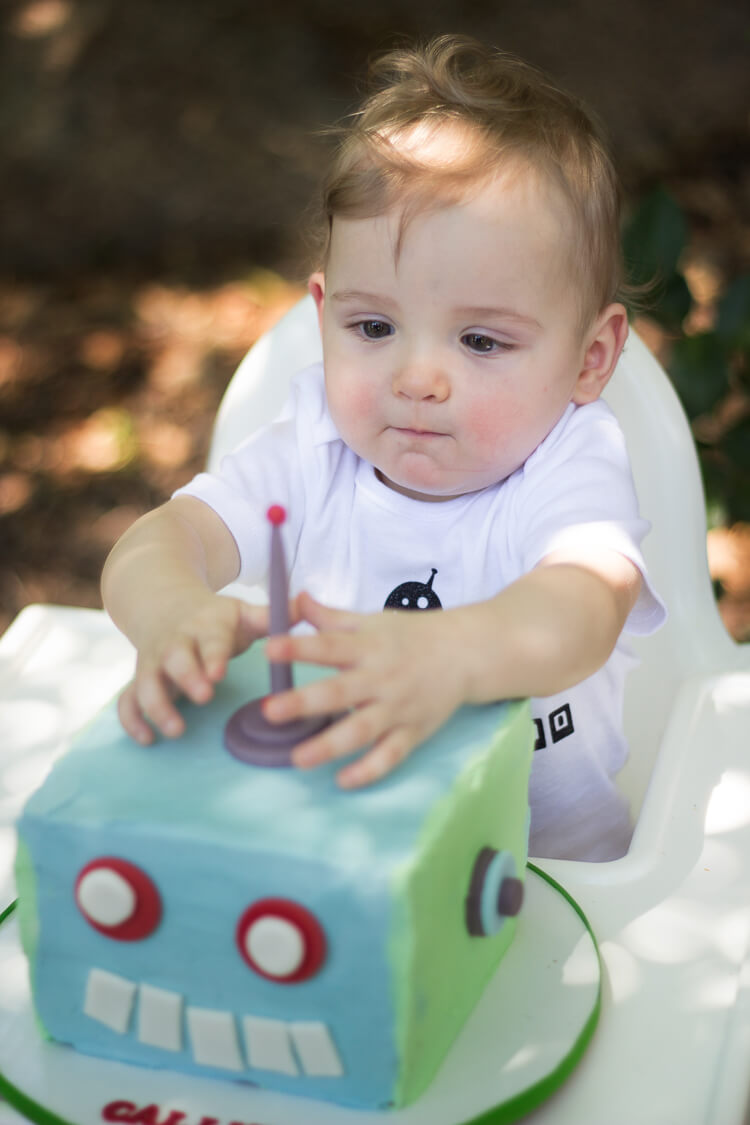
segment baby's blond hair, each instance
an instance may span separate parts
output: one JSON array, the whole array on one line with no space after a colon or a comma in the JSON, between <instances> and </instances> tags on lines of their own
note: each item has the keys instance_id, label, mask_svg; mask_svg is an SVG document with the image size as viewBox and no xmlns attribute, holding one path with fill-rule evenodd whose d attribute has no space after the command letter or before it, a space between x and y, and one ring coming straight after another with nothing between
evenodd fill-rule
<instances>
[{"instance_id":1,"label":"baby's blond hair","mask_svg":"<svg viewBox=\"0 0 750 1125\"><path fill-rule=\"evenodd\" d=\"M579 288L581 315L584 324L624 292L620 240L620 189L602 127L579 100L555 86L543 73L513 55L484 46L466 36L438 36L425 46L389 52L371 66L375 89L357 112L338 129L339 143L323 187L321 200L326 234L322 257L324 262L334 217L363 218L384 214L398 203L401 209L401 241L407 223L416 211L454 202L474 186L500 173L529 170L559 188L573 218L569 237L574 284ZM465 140L448 159L435 159L436 140L448 125Z\"/></svg>"}]
</instances>

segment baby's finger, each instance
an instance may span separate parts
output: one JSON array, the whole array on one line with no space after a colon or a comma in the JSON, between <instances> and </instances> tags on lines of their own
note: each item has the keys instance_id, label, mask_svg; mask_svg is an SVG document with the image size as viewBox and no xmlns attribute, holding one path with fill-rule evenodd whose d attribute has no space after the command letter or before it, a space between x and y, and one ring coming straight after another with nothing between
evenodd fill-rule
<instances>
[{"instance_id":1,"label":"baby's finger","mask_svg":"<svg viewBox=\"0 0 750 1125\"><path fill-rule=\"evenodd\" d=\"M193 702L199 704L207 702L213 695L213 683L200 657L200 644L195 649L191 644L184 643L173 646L166 654L163 661L163 671L175 687Z\"/></svg>"},{"instance_id":2,"label":"baby's finger","mask_svg":"<svg viewBox=\"0 0 750 1125\"><path fill-rule=\"evenodd\" d=\"M266 697L263 703L263 713L270 722L287 722L306 717L341 713L370 701L371 695L368 679L360 672L352 671L314 681L306 685Z\"/></svg>"},{"instance_id":3,"label":"baby's finger","mask_svg":"<svg viewBox=\"0 0 750 1125\"><path fill-rule=\"evenodd\" d=\"M329 667L346 668L357 662L363 646L362 638L350 632L322 632L311 634L283 634L268 638L267 653L270 660L277 661L314 663Z\"/></svg>"},{"instance_id":4,"label":"baby's finger","mask_svg":"<svg viewBox=\"0 0 750 1125\"><path fill-rule=\"evenodd\" d=\"M135 684L137 701L142 713L160 733L169 738L175 738L181 735L185 728L184 720L174 704L172 694L162 675L157 673L137 673Z\"/></svg>"},{"instance_id":5,"label":"baby's finger","mask_svg":"<svg viewBox=\"0 0 750 1125\"><path fill-rule=\"evenodd\" d=\"M343 630L355 628L363 615L356 612L337 609L326 606L316 600L308 592L304 591L297 596L297 609L301 619L306 621L319 630Z\"/></svg>"},{"instance_id":6,"label":"baby's finger","mask_svg":"<svg viewBox=\"0 0 750 1125\"><path fill-rule=\"evenodd\" d=\"M142 745L150 745L154 740L154 734L152 728L144 718L138 703L134 684L130 682L119 696L117 705L120 722L127 733L136 741Z\"/></svg>"},{"instance_id":7,"label":"baby's finger","mask_svg":"<svg viewBox=\"0 0 750 1125\"><path fill-rule=\"evenodd\" d=\"M400 764L414 748L415 743L406 728L398 728L391 731L372 748L355 761L349 764L337 773L336 779L340 787L347 789L359 788L373 783L383 778Z\"/></svg>"},{"instance_id":8,"label":"baby's finger","mask_svg":"<svg viewBox=\"0 0 750 1125\"><path fill-rule=\"evenodd\" d=\"M294 765L302 769L310 768L348 755L376 741L383 732L383 715L380 707L373 705L358 708L330 726L317 736L302 743L295 749L292 756Z\"/></svg>"},{"instance_id":9,"label":"baby's finger","mask_svg":"<svg viewBox=\"0 0 750 1125\"><path fill-rule=\"evenodd\" d=\"M269 608L265 605L258 605L240 601L239 606L238 633L234 650L235 653L243 651L256 639L268 634L270 622ZM299 619L298 615L292 615L290 602L290 610L291 624L296 624Z\"/></svg>"},{"instance_id":10,"label":"baby's finger","mask_svg":"<svg viewBox=\"0 0 750 1125\"><path fill-rule=\"evenodd\" d=\"M241 642L233 643L233 639L228 633L224 635L216 632L212 632L205 636L196 638L198 664L212 686L224 678L231 656L249 646L253 638L248 639L247 644ZM204 702L204 699L195 699L194 702Z\"/></svg>"}]
</instances>

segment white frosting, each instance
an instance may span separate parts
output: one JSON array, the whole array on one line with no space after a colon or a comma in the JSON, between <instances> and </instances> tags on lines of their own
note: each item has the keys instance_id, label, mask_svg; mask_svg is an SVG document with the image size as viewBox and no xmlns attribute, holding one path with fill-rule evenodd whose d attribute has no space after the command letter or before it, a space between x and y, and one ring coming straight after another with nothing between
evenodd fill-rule
<instances>
[{"instance_id":1,"label":"white frosting","mask_svg":"<svg viewBox=\"0 0 750 1125\"><path fill-rule=\"evenodd\" d=\"M112 973L99 969L92 969L88 975L84 1004L85 1014L123 1035L128 1030L136 989L136 985L131 981Z\"/></svg>"},{"instance_id":2,"label":"white frosting","mask_svg":"<svg viewBox=\"0 0 750 1125\"><path fill-rule=\"evenodd\" d=\"M245 946L249 956L260 969L271 976L282 979L293 975L302 963L305 953L305 941L297 926L282 918L273 915L260 918L250 926L245 938Z\"/></svg>"},{"instance_id":3,"label":"white frosting","mask_svg":"<svg viewBox=\"0 0 750 1125\"><path fill-rule=\"evenodd\" d=\"M188 1007L187 1012L188 1028L195 1062L229 1070L238 1071L245 1070L234 1020L230 1012Z\"/></svg>"},{"instance_id":4,"label":"white frosting","mask_svg":"<svg viewBox=\"0 0 750 1125\"><path fill-rule=\"evenodd\" d=\"M120 874L110 867L99 867L88 872L80 881L76 894L78 904L89 919L103 926L114 927L126 922L134 913L137 903L136 893L130 883Z\"/></svg>"},{"instance_id":5,"label":"white frosting","mask_svg":"<svg viewBox=\"0 0 750 1125\"><path fill-rule=\"evenodd\" d=\"M288 1029L284 1021L257 1017L244 1017L243 1027L250 1066L295 1076L300 1073L293 1053Z\"/></svg>"},{"instance_id":6,"label":"white frosting","mask_svg":"<svg viewBox=\"0 0 750 1125\"><path fill-rule=\"evenodd\" d=\"M295 1022L290 1025L294 1046L307 1075L322 1077L341 1077L344 1072L339 1055L325 1024L314 1021L310 1022Z\"/></svg>"},{"instance_id":7,"label":"white frosting","mask_svg":"<svg viewBox=\"0 0 750 1125\"><path fill-rule=\"evenodd\" d=\"M137 1036L140 1042L172 1051L182 1050L182 1031L181 1024L182 998L180 994L143 983L139 989L138 1022Z\"/></svg>"}]
</instances>

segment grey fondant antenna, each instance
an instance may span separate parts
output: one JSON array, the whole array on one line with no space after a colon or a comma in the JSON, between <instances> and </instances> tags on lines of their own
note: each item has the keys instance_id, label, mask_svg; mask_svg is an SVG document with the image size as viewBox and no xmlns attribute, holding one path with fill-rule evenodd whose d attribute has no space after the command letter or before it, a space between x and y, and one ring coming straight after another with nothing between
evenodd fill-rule
<instances>
[{"instance_id":1,"label":"grey fondant antenna","mask_svg":"<svg viewBox=\"0 0 750 1125\"><path fill-rule=\"evenodd\" d=\"M232 715L225 726L224 745L230 753L242 761L265 767L287 767L292 765L291 754L296 745L321 730L332 721L329 716L303 718L286 723L270 723L263 714L261 707L264 696L250 701ZM270 635L284 634L289 631L288 598L288 582L281 527L286 518L286 511L279 505L272 505L266 514L271 526L269 588L270 610ZM287 690L293 686L292 666L285 662L269 662L272 694Z\"/></svg>"}]
</instances>

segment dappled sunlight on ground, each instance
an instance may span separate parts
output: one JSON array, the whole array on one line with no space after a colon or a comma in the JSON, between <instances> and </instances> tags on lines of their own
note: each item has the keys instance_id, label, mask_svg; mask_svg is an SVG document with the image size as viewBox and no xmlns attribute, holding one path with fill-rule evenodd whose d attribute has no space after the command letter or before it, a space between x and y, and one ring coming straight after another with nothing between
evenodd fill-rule
<instances>
[{"instance_id":1,"label":"dappled sunlight on ground","mask_svg":"<svg viewBox=\"0 0 750 1125\"><path fill-rule=\"evenodd\" d=\"M714 528L708 532L708 558L712 577L720 582L725 593L718 605L725 625L732 635L741 640L750 640L750 524L739 524L729 528Z\"/></svg>"}]
</instances>

